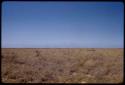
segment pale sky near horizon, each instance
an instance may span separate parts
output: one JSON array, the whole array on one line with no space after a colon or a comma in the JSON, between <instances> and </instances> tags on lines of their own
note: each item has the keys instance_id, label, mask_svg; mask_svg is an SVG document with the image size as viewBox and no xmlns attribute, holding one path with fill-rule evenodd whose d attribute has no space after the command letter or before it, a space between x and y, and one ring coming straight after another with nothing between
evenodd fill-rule
<instances>
[{"instance_id":1,"label":"pale sky near horizon","mask_svg":"<svg viewBox=\"0 0 125 85\"><path fill-rule=\"evenodd\" d=\"M123 48L124 26L124 4L120 2L53 2L28 2L4 1L2 4L2 48Z\"/></svg>"}]
</instances>

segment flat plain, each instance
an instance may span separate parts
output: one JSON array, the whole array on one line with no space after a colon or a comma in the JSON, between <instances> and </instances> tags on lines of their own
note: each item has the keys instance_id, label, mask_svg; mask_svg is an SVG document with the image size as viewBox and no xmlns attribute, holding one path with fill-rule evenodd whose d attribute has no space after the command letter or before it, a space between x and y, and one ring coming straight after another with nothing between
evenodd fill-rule
<instances>
[{"instance_id":1,"label":"flat plain","mask_svg":"<svg viewBox=\"0 0 125 85\"><path fill-rule=\"evenodd\" d=\"M122 83L123 81L123 73L124 75L123 66L123 48L2 48L1 51L2 51L1 60L2 61L1 66L1 72L2 82L5 83Z\"/></svg>"}]
</instances>

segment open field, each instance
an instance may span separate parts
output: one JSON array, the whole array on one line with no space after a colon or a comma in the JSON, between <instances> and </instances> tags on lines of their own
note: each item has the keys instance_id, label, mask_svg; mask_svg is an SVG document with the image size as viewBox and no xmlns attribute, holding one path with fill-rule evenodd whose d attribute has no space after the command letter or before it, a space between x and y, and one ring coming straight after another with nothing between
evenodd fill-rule
<instances>
[{"instance_id":1,"label":"open field","mask_svg":"<svg viewBox=\"0 0 125 85\"><path fill-rule=\"evenodd\" d=\"M12 49L6 48L2 48L2 54L1 58L2 62L1 69L2 75L2 82L5 83L119 83L123 82L123 49L121 48L104 49L104 48L56 48L47 48L39 49L35 48L31 49L22 49L24 48L19 49L15 49L11 48Z\"/></svg>"}]
</instances>

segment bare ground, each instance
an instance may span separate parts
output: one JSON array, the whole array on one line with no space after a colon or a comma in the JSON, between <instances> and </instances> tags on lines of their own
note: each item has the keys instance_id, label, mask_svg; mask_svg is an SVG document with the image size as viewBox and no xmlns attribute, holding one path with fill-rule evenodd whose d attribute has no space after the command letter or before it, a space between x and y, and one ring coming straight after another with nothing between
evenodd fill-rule
<instances>
[{"instance_id":1,"label":"bare ground","mask_svg":"<svg viewBox=\"0 0 125 85\"><path fill-rule=\"evenodd\" d=\"M4 49L3 47L2 52L2 57L1 55L2 63L1 67L2 73L2 82L5 83L122 83L123 81L123 49L118 48L116 49L114 48L110 49L84 48L86 49L80 48L55 48L35 49L10 49L8 48Z\"/></svg>"}]
</instances>

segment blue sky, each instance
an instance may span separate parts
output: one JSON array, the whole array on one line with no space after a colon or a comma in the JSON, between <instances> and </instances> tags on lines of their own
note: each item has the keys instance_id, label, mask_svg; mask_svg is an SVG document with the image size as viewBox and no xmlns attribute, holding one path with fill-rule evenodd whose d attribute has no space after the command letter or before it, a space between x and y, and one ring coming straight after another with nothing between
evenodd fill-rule
<instances>
[{"instance_id":1,"label":"blue sky","mask_svg":"<svg viewBox=\"0 0 125 85\"><path fill-rule=\"evenodd\" d=\"M123 23L124 19L124 4L120 2L14 2L10 1L12 2L3 2L2 5L2 47L5 48L123 48L123 33L124 27Z\"/></svg>"}]
</instances>

